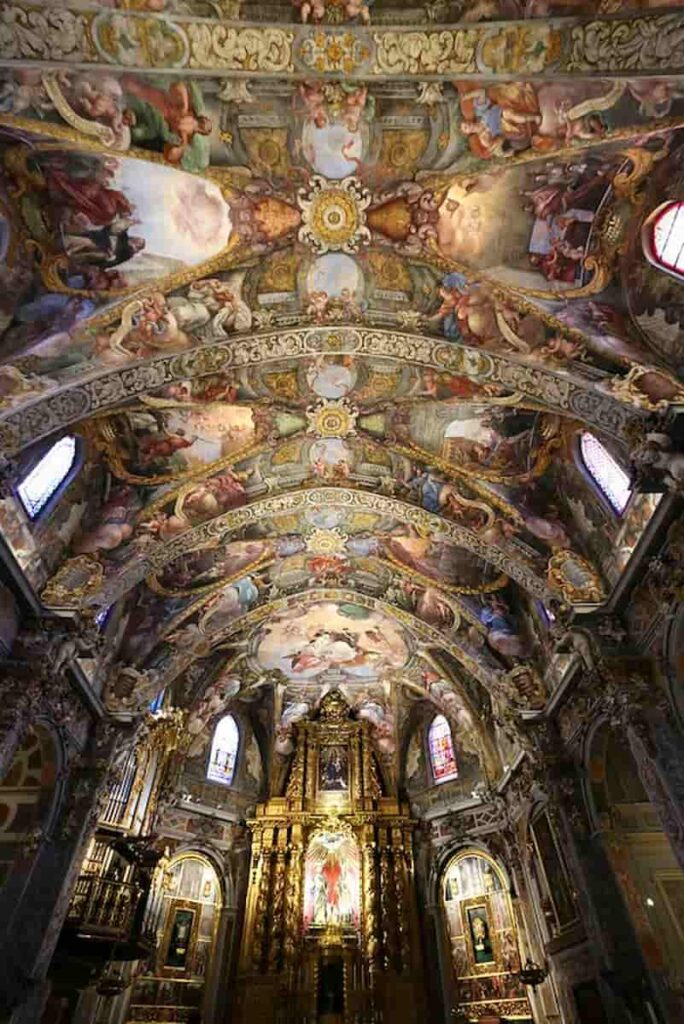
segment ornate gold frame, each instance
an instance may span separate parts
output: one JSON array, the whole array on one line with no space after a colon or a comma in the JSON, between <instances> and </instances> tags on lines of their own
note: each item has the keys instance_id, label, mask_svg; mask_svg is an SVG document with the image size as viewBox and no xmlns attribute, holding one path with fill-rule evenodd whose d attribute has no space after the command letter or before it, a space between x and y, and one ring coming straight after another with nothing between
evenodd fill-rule
<instances>
[{"instance_id":1,"label":"ornate gold frame","mask_svg":"<svg viewBox=\"0 0 684 1024\"><path fill-rule=\"evenodd\" d=\"M499 973L501 966L501 954L499 937L492 925L492 911L490 897L486 894L479 896L475 896L461 901L459 907L465 941L466 954L470 973L474 975L483 975ZM483 909L486 914L493 959L486 963L477 963L475 959L469 913L476 909Z\"/></svg>"},{"instance_id":2,"label":"ornate gold frame","mask_svg":"<svg viewBox=\"0 0 684 1024\"><path fill-rule=\"evenodd\" d=\"M564 600L571 604L599 604L605 600L605 590L600 576L591 564L584 558L573 551L563 550L555 553L549 561L547 569L548 582L555 589L559 590ZM576 570L584 574L585 578L582 584L573 583L568 577L566 565L573 563Z\"/></svg>"},{"instance_id":3,"label":"ornate gold frame","mask_svg":"<svg viewBox=\"0 0 684 1024\"><path fill-rule=\"evenodd\" d=\"M337 730L328 737L318 742L316 754L316 769L314 777L314 799L316 806L325 811L329 809L350 809L352 794L355 790L356 776L352 746L349 735L341 728L338 735ZM322 751L330 748L346 750L347 762L347 785L345 790L326 790L321 788L321 781Z\"/></svg>"},{"instance_id":4,"label":"ornate gold frame","mask_svg":"<svg viewBox=\"0 0 684 1024\"><path fill-rule=\"evenodd\" d=\"M176 909L189 909L195 912L189 944L190 950L188 962L195 952L199 927L200 914L199 909L206 904L202 899L194 900L184 897L170 897L164 901L166 888L162 880L161 885L162 908L166 915L162 938L158 944L155 959L155 976L162 978L174 978L181 979L185 972L178 969L163 966L162 952L166 955L170 938L172 923ZM216 879L217 897L214 905L214 917L210 944L212 955L215 951L221 912L224 902L219 873L210 859L197 851L191 850L173 856L164 867L165 878L175 866L185 860L196 860L212 870Z\"/></svg>"},{"instance_id":5,"label":"ornate gold frame","mask_svg":"<svg viewBox=\"0 0 684 1024\"><path fill-rule=\"evenodd\" d=\"M201 905L196 901L185 899L171 899L169 903L162 941L159 945L157 957L157 974L161 977L182 977L188 973L188 968L193 959L197 943L200 915L198 911ZM186 910L193 914L192 924L188 941L188 949L186 959L186 966L182 968L170 967L165 964L168 952L173 924L179 910Z\"/></svg>"}]
</instances>

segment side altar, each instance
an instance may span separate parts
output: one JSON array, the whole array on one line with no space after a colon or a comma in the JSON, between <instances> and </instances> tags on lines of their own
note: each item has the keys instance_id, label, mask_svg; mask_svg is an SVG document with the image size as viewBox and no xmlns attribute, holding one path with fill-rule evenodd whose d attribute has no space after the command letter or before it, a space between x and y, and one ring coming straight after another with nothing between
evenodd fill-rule
<instances>
[{"instance_id":1,"label":"side altar","mask_svg":"<svg viewBox=\"0 0 684 1024\"><path fill-rule=\"evenodd\" d=\"M422 1019L423 983L414 881L413 832L415 825L404 804L385 792L368 721L353 719L344 697L336 690L323 699L318 717L296 726L296 746L284 797L272 798L257 808L256 817L248 822L252 835L251 867L239 967L237 1020L242 1024L321 1022L325 1024L363 1024L382 1020L402 1024Z\"/></svg>"}]
</instances>

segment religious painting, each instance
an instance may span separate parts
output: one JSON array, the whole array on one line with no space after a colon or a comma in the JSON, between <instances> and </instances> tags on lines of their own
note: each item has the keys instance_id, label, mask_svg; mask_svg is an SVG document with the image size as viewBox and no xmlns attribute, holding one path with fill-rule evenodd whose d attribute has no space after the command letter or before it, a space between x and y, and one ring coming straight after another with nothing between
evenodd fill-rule
<instances>
[{"instance_id":1,"label":"religious painting","mask_svg":"<svg viewBox=\"0 0 684 1024\"><path fill-rule=\"evenodd\" d=\"M471 952L475 965L495 963L495 959L490 931L488 906L486 902L481 902L464 908L467 920Z\"/></svg>"},{"instance_id":2,"label":"religious painting","mask_svg":"<svg viewBox=\"0 0 684 1024\"><path fill-rule=\"evenodd\" d=\"M584 284L584 259L592 254L596 245L596 233L592 230L594 219L624 160L588 151L582 163L548 161L534 170L516 168L495 176L486 172L465 183L458 182L452 185L440 210L438 236L441 249L447 255L464 262L473 270L496 269L497 277L511 284L548 291ZM505 216L507 231L502 233L498 227Z\"/></svg>"},{"instance_id":3,"label":"religious painting","mask_svg":"<svg viewBox=\"0 0 684 1024\"><path fill-rule=\"evenodd\" d=\"M319 677L325 672L333 672L347 679L360 681L375 678L385 671L403 667L409 659L408 638L399 624L380 613L349 603L321 602L304 608L294 607L272 618L262 628L255 647L255 657L261 668L268 670L278 669L291 679L303 681Z\"/></svg>"},{"instance_id":4,"label":"religious painting","mask_svg":"<svg viewBox=\"0 0 684 1024\"><path fill-rule=\"evenodd\" d=\"M349 754L347 745L321 746L319 754L319 775L318 788L320 793L347 793L349 789Z\"/></svg>"},{"instance_id":5,"label":"religious painting","mask_svg":"<svg viewBox=\"0 0 684 1024\"><path fill-rule=\"evenodd\" d=\"M444 899L447 901L451 901L457 899L459 894L459 877L457 872L455 872L446 875L444 882Z\"/></svg>"},{"instance_id":6,"label":"religious painting","mask_svg":"<svg viewBox=\"0 0 684 1024\"><path fill-rule=\"evenodd\" d=\"M318 324L362 319L364 304L364 276L361 268L354 259L344 253L328 253L317 258L309 268L303 283L303 297L307 316ZM334 398L343 397L345 392L339 394L339 385L351 377L350 371L339 370L335 373L333 360L325 360L324 356L319 362L322 372L318 376L319 384L328 391L337 390L338 394L324 396ZM337 388L331 387L329 381L337 378L339 382Z\"/></svg>"},{"instance_id":7,"label":"religious painting","mask_svg":"<svg viewBox=\"0 0 684 1024\"><path fill-rule=\"evenodd\" d=\"M531 1016L525 988L517 976L520 966L516 929L509 894L499 867L490 857L477 851L464 851L453 857L446 867L442 883L442 904L454 975L460 992L459 1002L475 1017L490 1013L506 1018Z\"/></svg>"},{"instance_id":8,"label":"religious painting","mask_svg":"<svg viewBox=\"0 0 684 1024\"><path fill-rule=\"evenodd\" d=\"M183 593L195 591L201 592L202 588L219 582L224 578L233 577L244 570L245 574L259 562L268 551L267 545L259 541L235 541L217 545L213 545L181 555L173 561L168 563L159 574L158 579L166 592L178 591ZM216 598L206 612L217 618L226 610L225 594L222 598Z\"/></svg>"},{"instance_id":9,"label":"religious painting","mask_svg":"<svg viewBox=\"0 0 684 1024\"><path fill-rule=\"evenodd\" d=\"M306 372L306 382L313 392L321 398L332 400L338 400L347 396L353 389L357 381L358 373L358 365L352 356L320 356L308 365ZM321 275L317 275L315 281L318 285Z\"/></svg>"},{"instance_id":10,"label":"religious painting","mask_svg":"<svg viewBox=\"0 0 684 1024\"><path fill-rule=\"evenodd\" d=\"M461 588L469 592L476 591L497 578L499 574L485 561L466 549L459 547L435 535L425 536L389 536L383 543L383 552L388 560L397 563L427 578L457 590ZM456 486L445 484L429 471L417 473L412 483L419 484L423 505L429 504L429 495L442 496L449 488L456 494ZM428 511L449 511L445 508L428 508Z\"/></svg>"},{"instance_id":11,"label":"religious painting","mask_svg":"<svg viewBox=\"0 0 684 1024\"><path fill-rule=\"evenodd\" d=\"M313 836L309 844L305 861L304 923L306 929L333 927L345 929L358 929L360 920L360 854L358 846L352 836L343 832L322 832Z\"/></svg>"},{"instance_id":12,"label":"religious painting","mask_svg":"<svg viewBox=\"0 0 684 1024\"><path fill-rule=\"evenodd\" d=\"M193 928L195 917L195 910L177 907L170 920L169 937L163 967L178 970L185 970L187 966L191 949Z\"/></svg>"},{"instance_id":13,"label":"religious painting","mask_svg":"<svg viewBox=\"0 0 684 1024\"><path fill-rule=\"evenodd\" d=\"M42 254L31 289L26 290L14 312L14 320L3 339L4 354L40 347L41 355L59 359L67 354L74 328L93 315L101 304L151 280L159 280L215 256L227 246L232 233L231 212L217 185L172 167L71 149L35 144L29 148L24 137L17 137L14 145L4 148L5 161L13 188L23 195L18 211L36 250ZM165 300L162 294L147 298L148 304Z\"/></svg>"},{"instance_id":14,"label":"religious painting","mask_svg":"<svg viewBox=\"0 0 684 1024\"><path fill-rule=\"evenodd\" d=\"M157 484L180 478L185 474L236 453L255 439L255 424L252 410L246 406L231 405L223 398L219 401L193 401L177 388L172 396L170 387L164 396L150 397L99 425L99 436L109 447L110 464L117 475Z\"/></svg>"}]
</instances>

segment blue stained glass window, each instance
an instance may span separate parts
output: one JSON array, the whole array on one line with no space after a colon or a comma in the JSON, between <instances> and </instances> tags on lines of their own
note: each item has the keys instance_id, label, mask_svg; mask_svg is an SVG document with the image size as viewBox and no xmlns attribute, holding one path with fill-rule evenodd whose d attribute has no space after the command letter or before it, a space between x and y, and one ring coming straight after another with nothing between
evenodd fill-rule
<instances>
[{"instance_id":1,"label":"blue stained glass window","mask_svg":"<svg viewBox=\"0 0 684 1024\"><path fill-rule=\"evenodd\" d=\"M161 710L166 692L166 688L163 688L151 702L150 702L148 710L152 713L155 713Z\"/></svg>"},{"instance_id":2,"label":"blue stained glass window","mask_svg":"<svg viewBox=\"0 0 684 1024\"><path fill-rule=\"evenodd\" d=\"M69 475L73 468L77 457L77 441L73 435L65 435L55 442L52 446L23 478L17 487L17 493L30 519L36 519Z\"/></svg>"},{"instance_id":3,"label":"blue stained glass window","mask_svg":"<svg viewBox=\"0 0 684 1024\"><path fill-rule=\"evenodd\" d=\"M435 782L439 783L449 781L458 777L458 768L454 753L451 731L448 721L443 715L438 715L433 720L428 733L428 742L432 771Z\"/></svg>"},{"instance_id":4,"label":"blue stained glass window","mask_svg":"<svg viewBox=\"0 0 684 1024\"><path fill-rule=\"evenodd\" d=\"M226 715L217 724L212 742L210 757L206 775L209 781L231 785L234 777L239 741L239 729L232 715Z\"/></svg>"},{"instance_id":5,"label":"blue stained glass window","mask_svg":"<svg viewBox=\"0 0 684 1024\"><path fill-rule=\"evenodd\" d=\"M584 465L598 489L619 516L623 513L632 494L631 480L628 474L594 435L588 432L582 432L580 439L580 450Z\"/></svg>"},{"instance_id":6,"label":"blue stained glass window","mask_svg":"<svg viewBox=\"0 0 684 1024\"><path fill-rule=\"evenodd\" d=\"M105 627L114 606L113 603L102 608L95 616L95 622L99 631L102 631Z\"/></svg>"}]
</instances>

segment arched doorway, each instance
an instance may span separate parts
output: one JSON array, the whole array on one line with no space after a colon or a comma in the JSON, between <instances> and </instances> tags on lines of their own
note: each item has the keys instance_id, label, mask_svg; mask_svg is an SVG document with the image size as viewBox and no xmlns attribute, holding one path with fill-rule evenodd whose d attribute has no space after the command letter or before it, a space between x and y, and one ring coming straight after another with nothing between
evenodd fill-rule
<instances>
[{"instance_id":1,"label":"arched doorway","mask_svg":"<svg viewBox=\"0 0 684 1024\"><path fill-rule=\"evenodd\" d=\"M210 860L200 853L192 851L178 855L165 865L161 862L150 897L148 917L151 926L156 927L157 945L147 972L137 978L132 988L127 1021L162 1021L191 1019L193 1011L201 1013L207 988L215 976L212 971L222 899L221 885L216 871Z\"/></svg>"},{"instance_id":2,"label":"arched doorway","mask_svg":"<svg viewBox=\"0 0 684 1024\"><path fill-rule=\"evenodd\" d=\"M684 873L678 864L668 839L640 779L637 765L623 736L605 722L594 731L589 750L589 774L592 815L634 926L646 963L660 991L669 1019L677 1020L684 1018Z\"/></svg>"},{"instance_id":3,"label":"arched doorway","mask_svg":"<svg viewBox=\"0 0 684 1024\"><path fill-rule=\"evenodd\" d=\"M457 852L446 864L440 880L440 893L451 971L446 988L452 995L452 1007L474 1022L484 1018L531 1020L531 1012L525 988L517 976L521 968L516 928L508 882L499 865L487 854L479 850L468 849Z\"/></svg>"}]
</instances>

